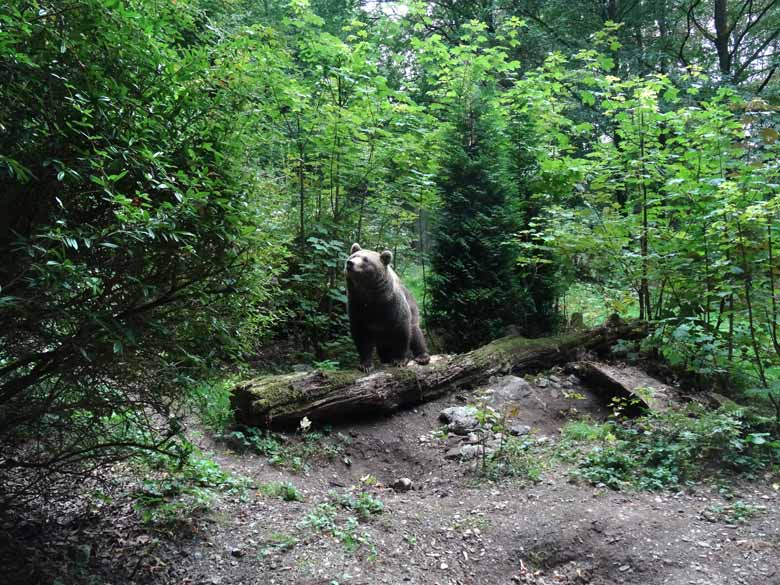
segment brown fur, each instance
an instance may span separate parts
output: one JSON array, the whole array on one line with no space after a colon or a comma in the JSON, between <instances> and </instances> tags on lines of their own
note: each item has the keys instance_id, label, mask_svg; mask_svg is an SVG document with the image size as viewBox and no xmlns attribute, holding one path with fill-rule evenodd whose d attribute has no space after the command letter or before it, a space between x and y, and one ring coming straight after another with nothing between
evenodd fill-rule
<instances>
[{"instance_id":1,"label":"brown fur","mask_svg":"<svg viewBox=\"0 0 780 585\"><path fill-rule=\"evenodd\" d=\"M364 370L370 369L373 351L375 347L381 362L399 365L407 360L410 352L418 363L427 364L430 359L423 334L419 325L419 311L416 301L391 268L392 253L386 250L381 253L361 249L358 244L353 244L346 266L347 294L351 333L359 354L361 366Z\"/></svg>"}]
</instances>

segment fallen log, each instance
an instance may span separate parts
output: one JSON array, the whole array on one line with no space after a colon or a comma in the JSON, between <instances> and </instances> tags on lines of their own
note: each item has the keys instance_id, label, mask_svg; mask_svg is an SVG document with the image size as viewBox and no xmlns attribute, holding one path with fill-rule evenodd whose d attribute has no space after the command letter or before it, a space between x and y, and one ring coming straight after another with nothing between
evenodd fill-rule
<instances>
[{"instance_id":1,"label":"fallen log","mask_svg":"<svg viewBox=\"0 0 780 585\"><path fill-rule=\"evenodd\" d=\"M427 366L413 365L400 368L388 368L367 374L356 370L317 371L262 377L237 384L232 391L231 402L236 422L243 425L267 428L280 428L296 426L304 416L315 422L334 422L351 417L376 416L434 399L459 388L473 387L488 380L491 375L539 371L571 360L580 351L603 353L620 339L640 339L648 333L646 323L636 321L627 323L613 317L605 325L585 331L545 338L531 339L514 336L502 338L467 353L448 356L438 356Z\"/></svg>"},{"instance_id":2,"label":"fallen log","mask_svg":"<svg viewBox=\"0 0 780 585\"><path fill-rule=\"evenodd\" d=\"M663 412L679 404L680 398L674 388L653 377L636 367L625 364L614 365L593 361L582 361L568 365L566 371L575 375L593 390L602 396L605 401L618 397L628 400L626 407L628 413L638 414L642 411Z\"/></svg>"}]
</instances>

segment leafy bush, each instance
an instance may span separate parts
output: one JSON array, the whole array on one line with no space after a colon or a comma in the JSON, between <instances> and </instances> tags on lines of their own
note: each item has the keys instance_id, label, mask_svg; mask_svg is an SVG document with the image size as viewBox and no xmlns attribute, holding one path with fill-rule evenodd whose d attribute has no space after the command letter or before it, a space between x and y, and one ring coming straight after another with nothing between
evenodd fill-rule
<instances>
[{"instance_id":1,"label":"leafy bush","mask_svg":"<svg viewBox=\"0 0 780 585\"><path fill-rule=\"evenodd\" d=\"M270 296L281 250L267 241L264 203L255 195L258 179L241 164L253 136L241 113L247 108L246 84L259 70L236 62L233 40L219 40L195 0L159 4L140 1L75 0L66 7L53 0L9 4L4 8L0 60L0 252L0 430L5 471L60 470L102 457L113 461L138 448L167 449L181 428L176 408L184 389L216 360L239 354L268 326L273 316L262 308ZM139 430L130 441L129 425Z\"/></svg>"},{"instance_id":2,"label":"leafy bush","mask_svg":"<svg viewBox=\"0 0 780 585\"><path fill-rule=\"evenodd\" d=\"M208 511L217 491L233 494L242 493L248 486L248 480L234 476L222 470L217 463L212 460L197 455L187 459L182 466L175 465L169 457L147 457L140 462L143 466L148 467L157 472L159 477L143 480L139 489L134 492L135 508L145 523L166 524L190 522L198 515Z\"/></svg>"},{"instance_id":3,"label":"leafy bush","mask_svg":"<svg viewBox=\"0 0 780 585\"><path fill-rule=\"evenodd\" d=\"M230 403L231 390L237 381L232 378L226 379L208 380L195 384L189 393L189 397L202 423L216 433L221 434L226 431L233 420L233 414Z\"/></svg>"},{"instance_id":4,"label":"leafy bush","mask_svg":"<svg viewBox=\"0 0 780 585\"><path fill-rule=\"evenodd\" d=\"M728 471L750 473L760 470L771 464L780 453L780 442L763 431L764 420L752 418L743 411L723 408L716 411L707 411L695 405L683 410L649 415L632 421L614 422L587 427L581 423L567 426L562 435L572 441L585 440L586 444L598 443L576 454L577 469L575 473L593 483L600 484L616 489L632 486L641 489L655 490L682 485L710 474Z\"/></svg>"}]
</instances>

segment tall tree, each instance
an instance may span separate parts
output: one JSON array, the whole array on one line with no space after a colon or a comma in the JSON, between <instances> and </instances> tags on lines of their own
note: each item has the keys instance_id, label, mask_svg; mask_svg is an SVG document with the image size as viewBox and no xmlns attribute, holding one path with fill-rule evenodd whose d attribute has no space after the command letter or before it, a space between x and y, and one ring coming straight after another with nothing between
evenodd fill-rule
<instances>
[{"instance_id":1,"label":"tall tree","mask_svg":"<svg viewBox=\"0 0 780 585\"><path fill-rule=\"evenodd\" d=\"M523 286L516 268L517 250L510 241L519 230L518 216L513 208L517 194L505 120L478 88L474 88L472 96L458 114L444 138L445 153L438 182L442 195L442 205L434 235L435 242L432 259L431 306L430 325L441 334L447 350L460 351L470 349L502 335L506 326L524 321L532 306L530 296Z\"/></svg>"}]
</instances>

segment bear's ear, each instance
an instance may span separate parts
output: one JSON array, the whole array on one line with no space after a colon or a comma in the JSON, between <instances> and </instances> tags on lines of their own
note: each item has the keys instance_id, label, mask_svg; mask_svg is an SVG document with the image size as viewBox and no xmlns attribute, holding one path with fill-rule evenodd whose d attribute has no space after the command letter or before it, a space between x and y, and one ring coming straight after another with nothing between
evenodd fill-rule
<instances>
[{"instance_id":1,"label":"bear's ear","mask_svg":"<svg viewBox=\"0 0 780 585\"><path fill-rule=\"evenodd\" d=\"M380 255L380 258L383 264L387 266L388 265L392 262L393 256L392 252L388 250L384 250Z\"/></svg>"},{"instance_id":2,"label":"bear's ear","mask_svg":"<svg viewBox=\"0 0 780 585\"><path fill-rule=\"evenodd\" d=\"M352 248L351 246L350 254L353 254L361 250L361 248L359 244L357 243L353 243Z\"/></svg>"}]
</instances>

